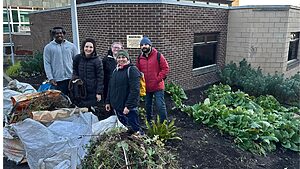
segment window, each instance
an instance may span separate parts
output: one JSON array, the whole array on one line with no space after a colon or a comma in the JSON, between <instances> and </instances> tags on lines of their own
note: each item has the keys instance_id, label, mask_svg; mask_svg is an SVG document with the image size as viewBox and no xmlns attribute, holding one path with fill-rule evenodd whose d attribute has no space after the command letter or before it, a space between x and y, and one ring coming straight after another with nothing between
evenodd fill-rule
<instances>
[{"instance_id":1,"label":"window","mask_svg":"<svg viewBox=\"0 0 300 169\"><path fill-rule=\"evenodd\" d=\"M11 31L13 33L17 32L28 33L30 32L30 29L29 24L30 26L29 19L29 13L33 11L32 9L23 9L10 7L7 13L7 9L5 8L3 8L3 31L4 33L8 33L9 31L8 24L10 23ZM10 22L7 21L9 21L7 16L11 16Z\"/></svg>"},{"instance_id":2,"label":"window","mask_svg":"<svg viewBox=\"0 0 300 169\"><path fill-rule=\"evenodd\" d=\"M300 32L293 32L295 33L291 33L290 36L289 50L288 55L288 61L297 59L298 52L299 42L299 36Z\"/></svg>"},{"instance_id":3,"label":"window","mask_svg":"<svg viewBox=\"0 0 300 169\"><path fill-rule=\"evenodd\" d=\"M9 32L9 28L8 24L3 24L3 32Z\"/></svg>"},{"instance_id":4,"label":"window","mask_svg":"<svg viewBox=\"0 0 300 169\"><path fill-rule=\"evenodd\" d=\"M210 33L208 34L196 34L194 35L193 54L193 69L215 64L216 62L216 56L217 46L218 40L217 42L218 34L216 33Z\"/></svg>"},{"instance_id":5,"label":"window","mask_svg":"<svg viewBox=\"0 0 300 169\"><path fill-rule=\"evenodd\" d=\"M21 22L29 22L29 12L27 11L20 11L20 18Z\"/></svg>"},{"instance_id":6,"label":"window","mask_svg":"<svg viewBox=\"0 0 300 169\"><path fill-rule=\"evenodd\" d=\"M8 22L7 10L6 12L6 10L3 10L3 22Z\"/></svg>"}]
</instances>

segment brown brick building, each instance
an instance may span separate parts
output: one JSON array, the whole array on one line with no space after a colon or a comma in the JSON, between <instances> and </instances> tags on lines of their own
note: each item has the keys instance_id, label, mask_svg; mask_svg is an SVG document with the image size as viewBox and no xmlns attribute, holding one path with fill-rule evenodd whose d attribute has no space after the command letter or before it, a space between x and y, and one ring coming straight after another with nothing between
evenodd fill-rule
<instances>
[{"instance_id":1,"label":"brown brick building","mask_svg":"<svg viewBox=\"0 0 300 169\"><path fill-rule=\"evenodd\" d=\"M164 54L169 63L171 70L167 80L171 80L187 89L191 89L215 82L218 80L216 71L224 65L225 61L228 12L226 5L218 4L222 2L207 4L206 2L198 2L194 3L190 1L183 2L177 1L173 1L145 3L147 1L139 1L128 3L109 3L109 1L101 2L102 1L81 4L77 6L79 34L80 41L88 37L92 37L96 39L97 43L97 50L102 56L105 55L108 48L113 41L121 41L126 49L127 43L127 35L145 35L149 36L153 43L154 47ZM33 49L42 51L44 46L50 41L49 30L53 27L59 25L65 27L67 31L67 39L72 41L70 8L59 9L37 12L30 15L31 29L31 35L35 44ZM134 48L129 48L128 50L134 61L141 50ZM206 60L199 60L199 55L208 55Z\"/></svg>"}]
</instances>

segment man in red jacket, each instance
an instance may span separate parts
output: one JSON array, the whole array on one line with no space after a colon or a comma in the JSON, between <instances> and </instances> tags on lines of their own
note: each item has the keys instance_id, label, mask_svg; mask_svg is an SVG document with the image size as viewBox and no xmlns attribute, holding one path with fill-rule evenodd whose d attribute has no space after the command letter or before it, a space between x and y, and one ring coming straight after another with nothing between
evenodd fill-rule
<instances>
[{"instance_id":1,"label":"man in red jacket","mask_svg":"<svg viewBox=\"0 0 300 169\"><path fill-rule=\"evenodd\" d=\"M160 120L162 122L167 119L167 112L165 103L164 98L164 81L169 71L169 66L164 56L157 51L153 46L152 48L152 43L148 37L144 37L140 42L141 54L137 59L136 65L140 71L144 73L146 84L146 94L145 98L147 119L149 123L152 119L153 114L152 109L153 96L155 97L156 105L159 112Z\"/></svg>"}]
</instances>

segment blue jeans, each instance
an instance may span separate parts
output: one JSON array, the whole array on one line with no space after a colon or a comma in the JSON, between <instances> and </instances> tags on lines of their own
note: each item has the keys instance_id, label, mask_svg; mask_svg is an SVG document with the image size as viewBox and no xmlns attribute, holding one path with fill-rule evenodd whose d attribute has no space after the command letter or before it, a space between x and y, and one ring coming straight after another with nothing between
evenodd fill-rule
<instances>
[{"instance_id":1,"label":"blue jeans","mask_svg":"<svg viewBox=\"0 0 300 169\"><path fill-rule=\"evenodd\" d=\"M153 100L153 96L155 97L156 105L159 113L160 121L160 122L164 122L162 121L167 120L167 112L164 97L164 90L160 90L160 91L151 92L147 92L145 98L146 109L146 113L147 121L150 123L153 117L153 112L152 106Z\"/></svg>"},{"instance_id":2,"label":"blue jeans","mask_svg":"<svg viewBox=\"0 0 300 169\"><path fill-rule=\"evenodd\" d=\"M140 131L140 128L138 114L137 109L132 109L132 111L131 109L127 115L123 114L123 111L119 111L115 110L115 111L117 115L119 120L124 126L129 127L135 132Z\"/></svg>"}]
</instances>

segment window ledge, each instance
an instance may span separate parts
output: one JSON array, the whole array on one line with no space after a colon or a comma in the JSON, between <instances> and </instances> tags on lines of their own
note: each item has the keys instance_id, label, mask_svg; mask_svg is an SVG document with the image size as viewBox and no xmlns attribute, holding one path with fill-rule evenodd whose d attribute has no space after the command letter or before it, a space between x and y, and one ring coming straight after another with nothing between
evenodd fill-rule
<instances>
[{"instance_id":1,"label":"window ledge","mask_svg":"<svg viewBox=\"0 0 300 169\"><path fill-rule=\"evenodd\" d=\"M192 76L197 76L213 72L217 71L217 66L216 64L212 64L212 65L205 66L198 68L193 69L192 74L194 75Z\"/></svg>"},{"instance_id":2,"label":"window ledge","mask_svg":"<svg viewBox=\"0 0 300 169\"><path fill-rule=\"evenodd\" d=\"M31 33L29 32L13 32L10 34L14 35L31 35ZM8 33L6 32L2 34L9 35L9 33Z\"/></svg>"},{"instance_id":3,"label":"window ledge","mask_svg":"<svg viewBox=\"0 0 300 169\"><path fill-rule=\"evenodd\" d=\"M294 68L299 66L300 64L300 60L298 59L294 59L287 62L287 69L286 70L288 71Z\"/></svg>"}]
</instances>

